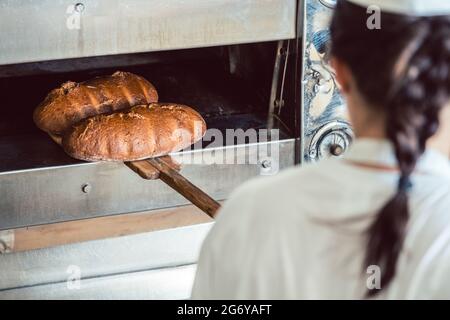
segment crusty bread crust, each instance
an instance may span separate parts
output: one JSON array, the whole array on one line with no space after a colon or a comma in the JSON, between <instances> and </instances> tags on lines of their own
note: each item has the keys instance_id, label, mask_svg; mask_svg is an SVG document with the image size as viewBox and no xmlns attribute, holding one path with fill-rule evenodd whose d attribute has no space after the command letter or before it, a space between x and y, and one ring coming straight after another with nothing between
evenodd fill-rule
<instances>
[{"instance_id":1,"label":"crusty bread crust","mask_svg":"<svg viewBox=\"0 0 450 320\"><path fill-rule=\"evenodd\" d=\"M110 76L98 77L81 83L69 82L64 83L58 88L51 91L40 105L35 110L33 115L34 121L41 130L54 134L62 134L74 124L88 117L109 113L141 104L146 104L158 101L158 95L154 86L143 78L131 73L119 71Z\"/></svg>"},{"instance_id":2,"label":"crusty bread crust","mask_svg":"<svg viewBox=\"0 0 450 320\"><path fill-rule=\"evenodd\" d=\"M63 136L62 145L67 154L75 158L88 161L131 161L160 156L184 149L202 138L206 130L205 120L194 110L188 106L169 103L153 103L148 105L139 105L125 111L118 112L108 115L98 115L82 121L76 125Z\"/></svg>"}]
</instances>

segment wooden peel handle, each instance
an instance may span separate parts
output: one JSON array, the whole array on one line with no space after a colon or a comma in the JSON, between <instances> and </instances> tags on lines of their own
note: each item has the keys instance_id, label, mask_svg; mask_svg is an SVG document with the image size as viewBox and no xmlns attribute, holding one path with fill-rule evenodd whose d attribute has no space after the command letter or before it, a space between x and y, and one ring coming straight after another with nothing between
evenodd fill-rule
<instances>
[{"instance_id":1,"label":"wooden peel handle","mask_svg":"<svg viewBox=\"0 0 450 320\"><path fill-rule=\"evenodd\" d=\"M175 190L211 217L214 219L220 206L220 204L190 182L164 161L166 160L159 158L154 158L146 160L159 171L159 178Z\"/></svg>"}]
</instances>

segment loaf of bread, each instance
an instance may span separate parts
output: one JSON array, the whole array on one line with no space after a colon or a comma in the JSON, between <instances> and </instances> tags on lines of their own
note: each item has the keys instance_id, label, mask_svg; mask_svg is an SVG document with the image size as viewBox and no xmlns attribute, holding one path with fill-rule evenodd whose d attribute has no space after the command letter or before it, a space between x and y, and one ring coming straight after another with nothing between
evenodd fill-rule
<instances>
[{"instance_id":1,"label":"loaf of bread","mask_svg":"<svg viewBox=\"0 0 450 320\"><path fill-rule=\"evenodd\" d=\"M127 110L107 115L98 115L82 121L66 132L63 137L62 145L67 154L75 158L88 161L104 160L109 161L131 161L160 156L184 149L202 138L206 130L206 125L201 115L191 108L184 105L165 103L154 103L147 105L136 106Z\"/></svg>"},{"instance_id":2,"label":"loaf of bread","mask_svg":"<svg viewBox=\"0 0 450 320\"><path fill-rule=\"evenodd\" d=\"M158 101L158 95L156 90L153 85L143 78L131 73L119 71L110 76L98 77L81 83L69 82L64 83L60 88L55 89L50 92L42 103L35 109L33 117L36 124L42 130L52 134L61 134L73 125L83 119L93 116L112 112L137 105L150 103Z\"/></svg>"}]
</instances>

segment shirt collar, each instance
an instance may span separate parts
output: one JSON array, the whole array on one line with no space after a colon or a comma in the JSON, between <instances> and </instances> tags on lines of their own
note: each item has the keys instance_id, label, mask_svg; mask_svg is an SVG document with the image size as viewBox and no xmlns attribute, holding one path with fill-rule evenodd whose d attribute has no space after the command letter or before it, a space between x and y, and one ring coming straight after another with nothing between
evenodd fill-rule
<instances>
[{"instance_id":1,"label":"shirt collar","mask_svg":"<svg viewBox=\"0 0 450 320\"><path fill-rule=\"evenodd\" d=\"M343 157L343 158L351 161L365 163L375 165L391 166L396 166L397 162L392 143L385 139L359 138L354 140L353 144ZM439 152L432 149L427 149L418 162L417 169L424 172L441 175L446 175L450 177L450 163L449 159Z\"/></svg>"}]
</instances>

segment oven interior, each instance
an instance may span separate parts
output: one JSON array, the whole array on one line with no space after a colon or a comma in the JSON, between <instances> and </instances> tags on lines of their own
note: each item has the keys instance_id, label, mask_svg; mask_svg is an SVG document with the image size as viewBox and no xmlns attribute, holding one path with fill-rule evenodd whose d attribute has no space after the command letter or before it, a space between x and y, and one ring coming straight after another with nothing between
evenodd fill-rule
<instances>
[{"instance_id":1,"label":"oven interior","mask_svg":"<svg viewBox=\"0 0 450 320\"><path fill-rule=\"evenodd\" d=\"M160 101L181 103L192 106L205 118L208 128L218 129L225 133L225 129L279 129L279 139L297 138L299 130L297 99L298 95L296 81L296 53L293 44L287 40L269 42L166 51L36 62L32 63L0 66L0 99L2 103L0 110L0 172L75 164L81 162L67 156L49 137L35 126L32 119L33 110L44 98L48 92L68 80L80 82L97 76L111 74L118 70L133 72L142 76L154 84L159 93ZM274 94L279 95L281 89L283 104L275 103ZM206 148L211 142L204 141L202 146ZM280 63L280 57L284 59L284 63Z\"/></svg>"}]
</instances>

